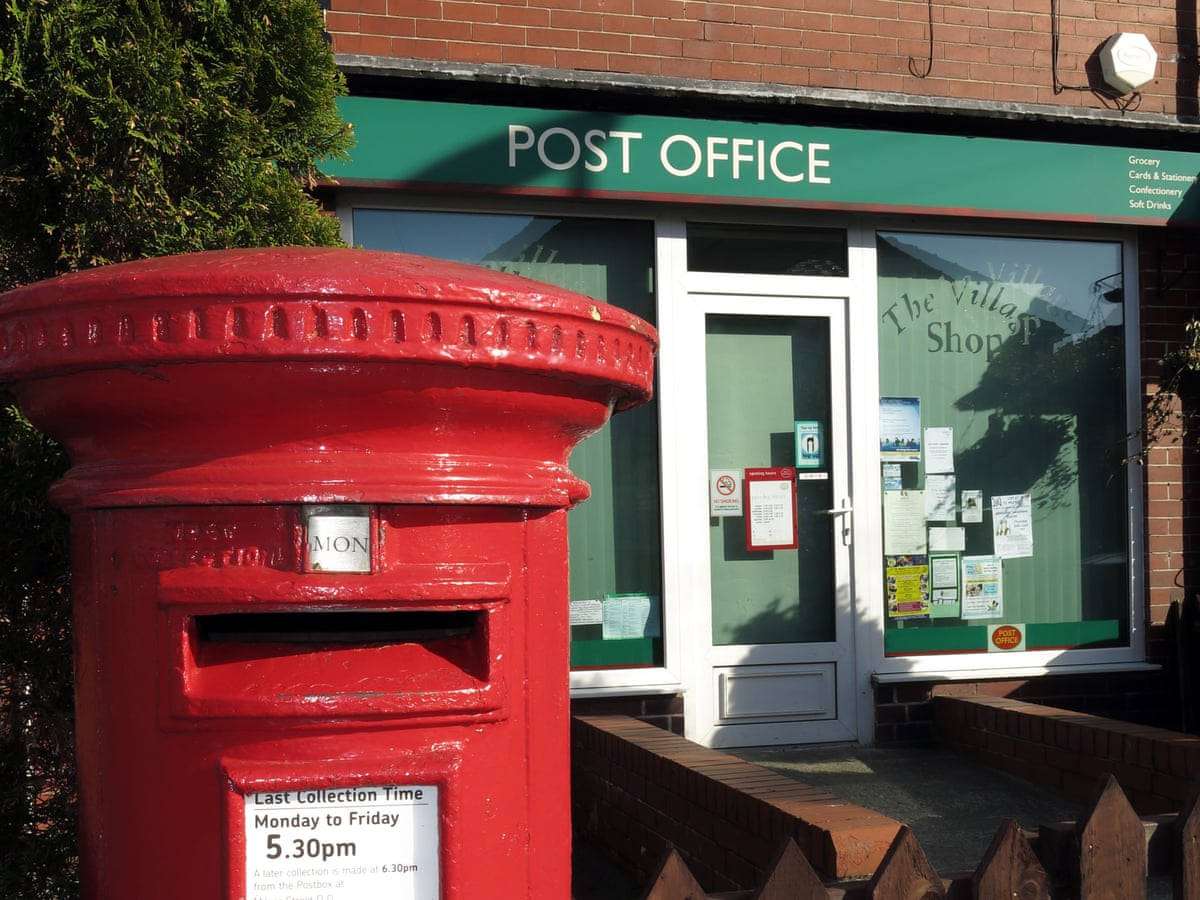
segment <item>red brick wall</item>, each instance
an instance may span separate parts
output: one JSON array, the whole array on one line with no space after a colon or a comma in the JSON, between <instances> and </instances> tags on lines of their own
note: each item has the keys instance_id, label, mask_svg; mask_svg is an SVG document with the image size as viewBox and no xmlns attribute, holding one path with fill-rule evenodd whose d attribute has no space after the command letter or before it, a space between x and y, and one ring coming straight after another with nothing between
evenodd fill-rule
<instances>
[{"instance_id":1,"label":"red brick wall","mask_svg":"<svg viewBox=\"0 0 1200 900\"><path fill-rule=\"evenodd\" d=\"M653 694L646 695L611 696L578 698L572 700L570 706L572 716L629 716L678 735L683 735L683 696L679 694Z\"/></svg>"},{"instance_id":2,"label":"red brick wall","mask_svg":"<svg viewBox=\"0 0 1200 900\"><path fill-rule=\"evenodd\" d=\"M1048 0L959 0L933 4L933 62L927 78L915 77L910 66L923 72L929 54L929 5L905 0L758 0L752 3L694 2L690 0L497 0L491 3L450 0L334 0L326 21L335 52L428 60L543 67L627 74L880 91L987 101L1099 107L1111 104L1085 91L1055 91L1052 73L1052 25ZM1195 114L1195 72L1172 61L1180 57L1195 62L1195 14L1171 0L1128 3L1060 0L1058 76L1068 85L1101 84L1093 54L1111 34L1124 31L1145 33L1159 54L1157 78L1143 88L1142 112Z\"/></svg>"},{"instance_id":3,"label":"red brick wall","mask_svg":"<svg viewBox=\"0 0 1200 900\"><path fill-rule=\"evenodd\" d=\"M624 716L573 717L571 733L573 822L576 833L587 837L630 872L637 884L649 884L668 847L674 847L706 890L751 889L762 883L773 855L783 840L792 837L818 873L827 879L867 878L881 861L899 828L899 822L874 811L845 802L827 792Z\"/></svg>"},{"instance_id":4,"label":"red brick wall","mask_svg":"<svg viewBox=\"0 0 1200 900\"><path fill-rule=\"evenodd\" d=\"M1169 660L1174 653L1171 637L1163 627L1172 603L1200 592L1200 578L1194 568L1200 543L1197 527L1200 522L1200 476L1194 450L1186 454L1177 429L1170 429L1146 455L1146 581L1148 597L1150 659ZM1144 393L1148 396L1159 387L1159 359L1184 338L1184 325L1192 316L1200 316L1200 245L1194 231L1144 230L1140 236L1141 326L1141 347Z\"/></svg>"},{"instance_id":5,"label":"red brick wall","mask_svg":"<svg viewBox=\"0 0 1200 900\"><path fill-rule=\"evenodd\" d=\"M1179 811L1189 798L1200 773L1200 739L1173 732L1009 699L938 697L935 708L938 737L944 745L978 761L1085 802L1092 800L1098 785L1108 773L1117 779L1134 809L1144 815Z\"/></svg>"},{"instance_id":6,"label":"red brick wall","mask_svg":"<svg viewBox=\"0 0 1200 900\"><path fill-rule=\"evenodd\" d=\"M1000 699L1045 704L1058 708L1148 725L1176 727L1178 722L1172 673L1161 672L1055 675L1024 679L1003 679L974 682L915 682L875 685L876 743L882 745L923 744L942 736L935 731L935 709L939 698L979 699L985 702Z\"/></svg>"}]
</instances>

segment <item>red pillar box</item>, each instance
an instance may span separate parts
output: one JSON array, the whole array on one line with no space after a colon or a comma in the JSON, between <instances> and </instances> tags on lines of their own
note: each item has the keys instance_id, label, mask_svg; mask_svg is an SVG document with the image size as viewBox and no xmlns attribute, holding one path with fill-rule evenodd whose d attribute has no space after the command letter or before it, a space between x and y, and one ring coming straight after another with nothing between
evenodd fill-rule
<instances>
[{"instance_id":1,"label":"red pillar box","mask_svg":"<svg viewBox=\"0 0 1200 900\"><path fill-rule=\"evenodd\" d=\"M588 492L565 464L571 448L619 409L643 402L651 390L654 331L641 320L588 298L489 270L396 254L288 249L218 252L117 265L39 283L0 296L0 371L35 424L67 444L74 466L53 492L73 517L78 752L84 892L88 898L218 898L364 900L379 898L568 898L569 878L566 509Z\"/></svg>"}]
</instances>

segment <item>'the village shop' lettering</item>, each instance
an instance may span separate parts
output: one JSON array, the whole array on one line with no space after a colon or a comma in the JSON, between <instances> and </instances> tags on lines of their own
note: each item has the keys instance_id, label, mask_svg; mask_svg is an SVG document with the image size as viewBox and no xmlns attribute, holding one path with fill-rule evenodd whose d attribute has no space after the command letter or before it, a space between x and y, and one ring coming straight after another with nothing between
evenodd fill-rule
<instances>
[{"instance_id":1,"label":"'the village shop' lettering","mask_svg":"<svg viewBox=\"0 0 1200 900\"><path fill-rule=\"evenodd\" d=\"M1041 320L1033 315L1019 311L1017 303L1004 300L1005 284L993 281L971 282L964 278L949 285L954 304L950 312L974 310L1000 320L998 331L971 329L958 324L954 318L945 318L937 297L931 292L915 299L905 292L882 313L881 320L892 327L897 336L919 323L924 322L928 353L983 354L990 363L1007 338L1017 337L1023 346L1029 346L1032 336L1041 325Z\"/></svg>"}]
</instances>

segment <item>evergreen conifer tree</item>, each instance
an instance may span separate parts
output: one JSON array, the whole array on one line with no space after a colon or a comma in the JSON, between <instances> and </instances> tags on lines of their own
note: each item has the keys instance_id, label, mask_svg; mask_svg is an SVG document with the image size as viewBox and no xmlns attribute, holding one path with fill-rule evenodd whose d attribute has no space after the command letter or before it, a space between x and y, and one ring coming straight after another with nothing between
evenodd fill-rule
<instances>
[{"instance_id":1,"label":"evergreen conifer tree","mask_svg":"<svg viewBox=\"0 0 1200 900\"><path fill-rule=\"evenodd\" d=\"M317 0L11 0L0 4L0 290L74 270L149 256L209 249L271 245L334 245L340 243L338 224L306 192L319 181L318 161L343 155L352 139L334 104L344 87L328 49ZM45 502L47 487L66 468L62 451L35 432L0 391L0 848L0 897L65 898L77 896L72 759L69 581L65 519Z\"/></svg>"}]
</instances>

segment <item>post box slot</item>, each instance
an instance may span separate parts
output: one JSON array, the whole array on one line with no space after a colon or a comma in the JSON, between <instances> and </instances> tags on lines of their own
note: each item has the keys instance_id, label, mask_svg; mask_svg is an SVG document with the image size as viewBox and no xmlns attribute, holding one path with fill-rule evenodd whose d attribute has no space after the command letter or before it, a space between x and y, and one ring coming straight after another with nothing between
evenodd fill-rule
<instances>
[{"instance_id":1,"label":"post box slot","mask_svg":"<svg viewBox=\"0 0 1200 900\"><path fill-rule=\"evenodd\" d=\"M504 702L495 609L312 610L291 608L271 611L176 613L172 616L175 660L168 701L174 714L190 718L313 716L318 709L322 715L360 716L434 716L466 713L490 714Z\"/></svg>"},{"instance_id":2,"label":"post box slot","mask_svg":"<svg viewBox=\"0 0 1200 900\"><path fill-rule=\"evenodd\" d=\"M424 643L468 637L478 628L480 613L472 610L446 611L363 611L240 613L195 616L196 633L199 643L343 644L375 644Z\"/></svg>"}]
</instances>

